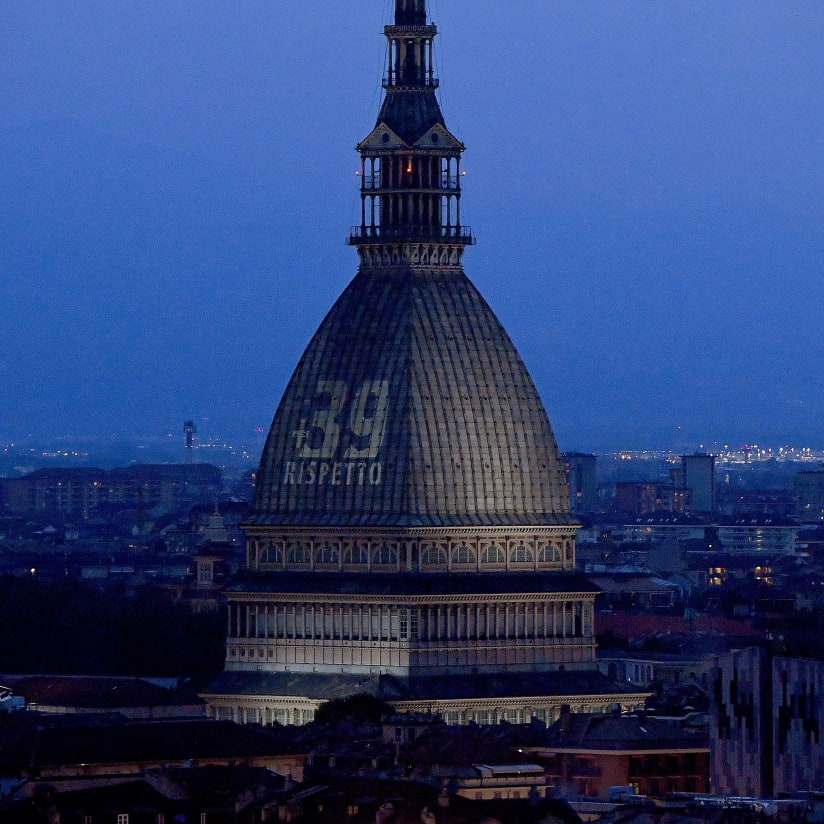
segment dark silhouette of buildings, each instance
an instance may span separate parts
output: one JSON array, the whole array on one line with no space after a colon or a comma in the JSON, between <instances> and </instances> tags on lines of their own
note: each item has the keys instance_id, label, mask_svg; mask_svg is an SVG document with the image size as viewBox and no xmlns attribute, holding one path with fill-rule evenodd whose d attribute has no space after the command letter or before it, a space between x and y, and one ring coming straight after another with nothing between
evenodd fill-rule
<instances>
[{"instance_id":1,"label":"dark silhouette of buildings","mask_svg":"<svg viewBox=\"0 0 824 824\"><path fill-rule=\"evenodd\" d=\"M6 513L30 517L43 514L68 518L79 521L92 519L103 513L118 509L141 509L144 513L159 505L171 511L213 501L222 489L222 474L220 469L210 464L137 464L108 470L93 468L58 468L40 469L20 478L0 478L0 500Z\"/></svg>"}]
</instances>

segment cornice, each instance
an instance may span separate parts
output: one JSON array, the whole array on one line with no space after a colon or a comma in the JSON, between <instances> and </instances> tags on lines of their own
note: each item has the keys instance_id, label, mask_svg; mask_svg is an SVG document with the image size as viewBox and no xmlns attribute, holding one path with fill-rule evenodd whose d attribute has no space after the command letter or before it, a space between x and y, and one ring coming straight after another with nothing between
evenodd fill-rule
<instances>
[{"instance_id":1,"label":"cornice","mask_svg":"<svg viewBox=\"0 0 824 824\"><path fill-rule=\"evenodd\" d=\"M223 592L228 601L240 604L245 602L265 604L274 603L306 604L308 598L312 598L311 604L322 605L350 605L411 606L422 605L431 606L457 604L482 605L487 604L562 603L573 601L594 601L597 592L567 591L560 593L535 593L436 595L350 594L330 594L312 593L310 578L307 582L306 592L298 593L258 592L251 590L245 591Z\"/></svg>"}]
</instances>

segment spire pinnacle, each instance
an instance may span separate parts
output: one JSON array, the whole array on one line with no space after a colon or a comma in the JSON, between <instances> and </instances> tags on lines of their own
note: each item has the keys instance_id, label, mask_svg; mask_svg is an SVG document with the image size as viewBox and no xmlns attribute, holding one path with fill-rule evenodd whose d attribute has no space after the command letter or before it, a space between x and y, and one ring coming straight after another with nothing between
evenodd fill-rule
<instances>
[{"instance_id":1,"label":"spire pinnacle","mask_svg":"<svg viewBox=\"0 0 824 824\"><path fill-rule=\"evenodd\" d=\"M395 0L395 26L426 26L426 5L425 0Z\"/></svg>"},{"instance_id":2,"label":"spire pinnacle","mask_svg":"<svg viewBox=\"0 0 824 824\"><path fill-rule=\"evenodd\" d=\"M459 265L464 247L475 242L468 227L462 224L460 212L461 180L460 158L465 146L447 130L435 93L439 83L434 72L433 42L437 34L437 27L427 22L426 0L395 0L395 23L384 27L388 45L387 70L383 83L386 94L373 132L357 146L361 156L361 225L353 227L349 242L358 248L362 265L382 265L387 261L414 260L421 264L438 262Z\"/></svg>"}]
</instances>

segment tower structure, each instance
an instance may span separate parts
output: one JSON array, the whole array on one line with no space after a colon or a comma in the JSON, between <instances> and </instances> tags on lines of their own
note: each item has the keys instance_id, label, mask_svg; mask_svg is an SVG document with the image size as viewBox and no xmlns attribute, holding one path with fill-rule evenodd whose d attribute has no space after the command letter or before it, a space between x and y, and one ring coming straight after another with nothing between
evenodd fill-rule
<instances>
[{"instance_id":1,"label":"tower structure","mask_svg":"<svg viewBox=\"0 0 824 824\"><path fill-rule=\"evenodd\" d=\"M705 514L714 514L716 507L715 472L715 458L713 454L697 453L682 456L682 482L685 489L691 490L692 496L692 507L695 512Z\"/></svg>"},{"instance_id":2,"label":"tower structure","mask_svg":"<svg viewBox=\"0 0 824 824\"><path fill-rule=\"evenodd\" d=\"M197 431L196 427L193 420L186 420L184 423L184 433L185 441L186 459L187 463L191 463L194 443L194 437Z\"/></svg>"},{"instance_id":3,"label":"tower structure","mask_svg":"<svg viewBox=\"0 0 824 824\"><path fill-rule=\"evenodd\" d=\"M460 260L474 238L460 216L462 143L447 129L436 95L432 55L437 28L427 20L425 0L396 0L393 24L385 27L388 52L385 95L375 126L357 148L361 156L361 220L348 237L361 258L358 271L310 341L283 395L263 450L247 532L247 573L229 593L226 671L205 694L213 715L242 721L303 723L323 700L368 691L403 709L441 712L450 723L553 720L563 702L581 710L638 704L645 695L626 693L599 675L594 663L593 603L597 589L574 571L575 518L571 515L564 469L544 407L523 362L495 315L464 273Z\"/></svg>"}]
</instances>

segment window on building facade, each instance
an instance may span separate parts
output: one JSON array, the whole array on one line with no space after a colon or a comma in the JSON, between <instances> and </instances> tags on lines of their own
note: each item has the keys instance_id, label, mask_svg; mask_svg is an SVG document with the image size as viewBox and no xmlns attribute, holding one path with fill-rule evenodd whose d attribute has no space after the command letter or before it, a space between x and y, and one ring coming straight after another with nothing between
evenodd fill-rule
<instances>
[{"instance_id":1,"label":"window on building facade","mask_svg":"<svg viewBox=\"0 0 824 824\"><path fill-rule=\"evenodd\" d=\"M397 565L397 551L388 545L384 544L375 550L373 557L373 564L377 565L392 566Z\"/></svg>"},{"instance_id":2,"label":"window on building facade","mask_svg":"<svg viewBox=\"0 0 824 824\"><path fill-rule=\"evenodd\" d=\"M353 565L368 565L368 554L366 548L360 545L354 545L346 548L344 552L343 561L344 564Z\"/></svg>"},{"instance_id":3,"label":"window on building facade","mask_svg":"<svg viewBox=\"0 0 824 824\"><path fill-rule=\"evenodd\" d=\"M474 565L476 562L476 558L474 550L465 544L461 544L453 549L451 560L453 564L469 564Z\"/></svg>"},{"instance_id":4,"label":"window on building facade","mask_svg":"<svg viewBox=\"0 0 824 824\"><path fill-rule=\"evenodd\" d=\"M337 548L329 544L325 544L316 550L315 560L316 564L337 565L339 560L339 553Z\"/></svg>"},{"instance_id":5,"label":"window on building facade","mask_svg":"<svg viewBox=\"0 0 824 824\"><path fill-rule=\"evenodd\" d=\"M495 564L505 564L505 555L503 549L499 545L493 544L485 546L482 551L481 558L481 563L490 565Z\"/></svg>"},{"instance_id":6,"label":"window on building facade","mask_svg":"<svg viewBox=\"0 0 824 824\"><path fill-rule=\"evenodd\" d=\"M260 559L260 564L277 565L282 565L283 561L283 550L279 547L273 544L269 544L263 548Z\"/></svg>"},{"instance_id":7,"label":"window on building facade","mask_svg":"<svg viewBox=\"0 0 824 824\"><path fill-rule=\"evenodd\" d=\"M294 543L289 545L288 556L288 562L291 564L308 564L310 561L309 553L307 549L304 545L298 543Z\"/></svg>"},{"instance_id":8,"label":"window on building facade","mask_svg":"<svg viewBox=\"0 0 824 824\"><path fill-rule=\"evenodd\" d=\"M432 544L424 544L421 549L421 564L425 566L433 566L444 565L446 562L446 557L444 552L439 548Z\"/></svg>"},{"instance_id":9,"label":"window on building facade","mask_svg":"<svg viewBox=\"0 0 824 824\"><path fill-rule=\"evenodd\" d=\"M539 554L539 563L556 563L561 561L561 553L557 546L547 544L541 547Z\"/></svg>"},{"instance_id":10,"label":"window on building facade","mask_svg":"<svg viewBox=\"0 0 824 824\"><path fill-rule=\"evenodd\" d=\"M532 552L526 545L522 543L513 549L510 554L510 563L531 563L533 559Z\"/></svg>"}]
</instances>

